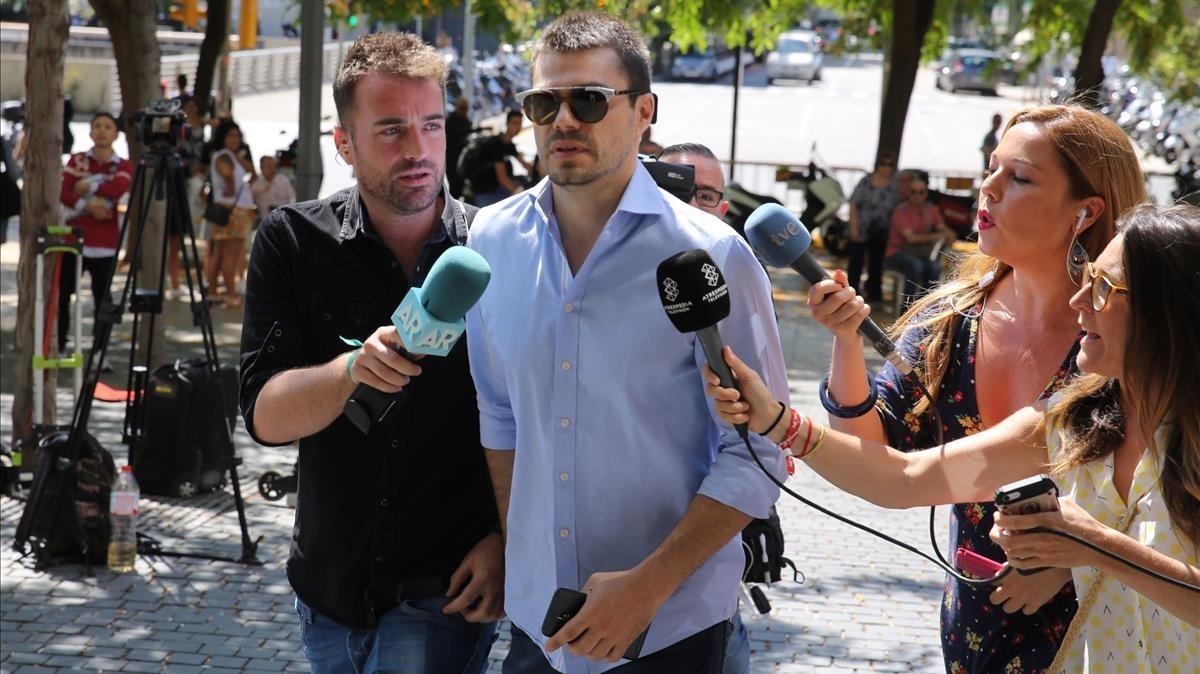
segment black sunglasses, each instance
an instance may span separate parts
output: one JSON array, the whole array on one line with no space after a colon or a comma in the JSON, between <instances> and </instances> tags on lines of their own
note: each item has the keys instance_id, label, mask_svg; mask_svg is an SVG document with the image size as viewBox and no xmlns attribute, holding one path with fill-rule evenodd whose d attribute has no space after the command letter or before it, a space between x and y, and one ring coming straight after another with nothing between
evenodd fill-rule
<instances>
[{"instance_id":1,"label":"black sunglasses","mask_svg":"<svg viewBox=\"0 0 1200 674\"><path fill-rule=\"evenodd\" d=\"M533 89L518 93L515 98L529 120L536 125L547 125L553 123L557 116L563 102L567 102L573 116L582 123L592 124L597 123L605 117L609 108L609 102L616 96L630 95L637 96L651 92L645 89L616 90L608 87L598 86L583 86L546 89Z\"/></svg>"}]
</instances>

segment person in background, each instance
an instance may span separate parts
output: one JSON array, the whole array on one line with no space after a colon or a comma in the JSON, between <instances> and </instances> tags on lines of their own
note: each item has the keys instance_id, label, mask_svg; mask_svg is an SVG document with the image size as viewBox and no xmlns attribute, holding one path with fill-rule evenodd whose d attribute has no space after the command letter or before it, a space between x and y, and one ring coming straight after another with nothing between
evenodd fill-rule
<instances>
[{"instance_id":1,"label":"person in background","mask_svg":"<svg viewBox=\"0 0 1200 674\"><path fill-rule=\"evenodd\" d=\"M130 162L116 154L112 145L119 135L117 120L110 113L100 112L93 116L90 130L93 146L90 150L72 155L63 171L60 200L67 212L66 225L83 229L83 269L90 275L95 315L103 304L111 301L110 286L119 245L120 228L117 210L118 201L130 190L133 168ZM70 265L73 261L67 256L61 269L58 302L58 347L60 352L65 350L71 319L70 296L80 290L75 287L75 271ZM76 351L82 352L82 345L75 344Z\"/></svg>"},{"instance_id":2,"label":"person in background","mask_svg":"<svg viewBox=\"0 0 1200 674\"><path fill-rule=\"evenodd\" d=\"M712 215L722 220L729 209L729 202L724 199L725 178L720 164L715 155L708 147L698 143L680 143L662 149L657 158L663 162L689 165L693 166L695 173L695 186L689 204Z\"/></svg>"},{"instance_id":3,"label":"person in background","mask_svg":"<svg viewBox=\"0 0 1200 674\"><path fill-rule=\"evenodd\" d=\"M289 179L277 171L277 159L272 156L265 155L259 159L261 172L251 184L251 190L255 203L259 220L265 218L267 214L279 206L295 202L297 198L295 190Z\"/></svg>"},{"instance_id":4,"label":"person in background","mask_svg":"<svg viewBox=\"0 0 1200 674\"><path fill-rule=\"evenodd\" d=\"M850 197L849 237L847 271L850 287L863 290L862 294L870 301L879 301L882 297L882 275L884 255L887 247L892 211L899 199L893 181L896 165L895 156L881 155L876 163L874 171L863 177L855 187ZM861 280L865 260L868 276L865 286Z\"/></svg>"},{"instance_id":5,"label":"person in background","mask_svg":"<svg viewBox=\"0 0 1200 674\"><path fill-rule=\"evenodd\" d=\"M513 157L522 165L527 173L531 170L530 164L519 154L512 140L520 133L523 123L523 114L519 111L509 111L506 117L506 127L504 132L484 141L484 146L480 152L479 166L467 167L469 174L468 183L465 189L470 195L474 205L481 207L499 202L524 189L514 178L512 169L508 162L508 157Z\"/></svg>"},{"instance_id":6,"label":"person in background","mask_svg":"<svg viewBox=\"0 0 1200 674\"><path fill-rule=\"evenodd\" d=\"M893 211L887 251L884 263L886 268L902 273L905 280L903 292L906 303L918 298L937 281L941 273L939 241L944 245L951 244L957 235L945 225L940 209L927 201L928 191L926 183L918 177L910 180L904 199Z\"/></svg>"},{"instance_id":7,"label":"person in background","mask_svg":"<svg viewBox=\"0 0 1200 674\"><path fill-rule=\"evenodd\" d=\"M994 114L991 120L991 127L984 137L980 149L982 155L984 175L988 174L990 163L990 157L998 145L1002 118L1000 114Z\"/></svg>"},{"instance_id":8,"label":"person in background","mask_svg":"<svg viewBox=\"0 0 1200 674\"><path fill-rule=\"evenodd\" d=\"M230 122L219 126L213 142L219 149L213 154L210 176L210 200L233 209L228 224L208 223L210 249L206 263L206 275L210 295L216 301L235 308L241 306L241 297L237 289L237 273L253 221L254 200L247 183L253 167L245 158L240 127ZM224 293L219 293L218 276L224 280Z\"/></svg>"},{"instance_id":9,"label":"person in background","mask_svg":"<svg viewBox=\"0 0 1200 674\"><path fill-rule=\"evenodd\" d=\"M446 135L446 173L452 195L457 199L462 193L465 177L458 172L457 164L460 156L467 143L473 127L469 114L469 102L461 96L455 100L455 111L447 117L445 129Z\"/></svg>"}]
</instances>

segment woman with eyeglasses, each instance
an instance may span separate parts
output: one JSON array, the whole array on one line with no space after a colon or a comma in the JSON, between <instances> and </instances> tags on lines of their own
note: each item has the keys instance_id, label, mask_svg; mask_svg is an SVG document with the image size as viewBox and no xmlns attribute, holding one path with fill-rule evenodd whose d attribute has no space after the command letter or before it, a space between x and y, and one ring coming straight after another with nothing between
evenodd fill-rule
<instances>
[{"instance_id":1,"label":"woman with eyeglasses","mask_svg":"<svg viewBox=\"0 0 1200 674\"><path fill-rule=\"evenodd\" d=\"M881 506L898 508L982 500L1000 486L1050 470L1061 493L1058 510L1022 515L997 513L989 534L1017 571L1049 568L1024 577L1047 583L1062 572L1072 576L1080 605L1069 630L1034 660L980 663L948 662L948 672L1046 671L1051 673L1194 672L1200 667L1200 593L1151 576L1071 540L1039 529L1068 533L1169 579L1200 586L1200 375L1200 335L1190 323L1200 310L1200 208L1182 205L1166 208L1143 204L1122 217L1120 231L1094 262L1084 262L1083 284L1068 302L1084 336L1075 361L1084 373L1058 394L1025 407L987 430L950 442L946 447L907 453L819 426L796 412L786 415L756 374L727 349L725 355L743 392L720 387L718 378L706 368L707 388L723 420L765 434L837 486ZM1015 640L1038 641L1037 626L1007 623L1005 630ZM980 646L970 625L958 637Z\"/></svg>"},{"instance_id":2,"label":"woman with eyeglasses","mask_svg":"<svg viewBox=\"0 0 1200 674\"><path fill-rule=\"evenodd\" d=\"M1028 109L1012 117L991 160L991 173L980 188L979 250L959 261L950 278L913 305L892 328L902 354L917 367L907 377L888 363L875 377L868 374L858 327L871 310L838 273L810 289L809 304L815 318L835 334L830 372L819 390L834 429L909 452L937 445L934 418L915 384L920 381L936 402L946 442L988 429L1036 400L1049 397L1071 377L1081 332L1066 304L1079 287L1086 261L1098 255L1113 235L1115 218L1146 199L1137 154L1121 129L1105 116L1070 105ZM1012 574L992 590L962 586L949 579L941 607L942 646L948 672L1041 672L1050 663L1077 603L1065 569L1028 576ZM962 547L994 560L1004 560L1003 551L988 538L995 508L988 502L956 504L951 513L949 551Z\"/></svg>"},{"instance_id":3,"label":"woman with eyeglasses","mask_svg":"<svg viewBox=\"0 0 1200 674\"><path fill-rule=\"evenodd\" d=\"M901 195L905 198L893 209L887 250L884 264L886 268L901 273L905 280L903 294L907 303L919 297L937 281L941 273L940 250L955 240L956 234L946 226L939 208L927 200L928 190L925 181L915 176L909 180Z\"/></svg>"},{"instance_id":4,"label":"woman with eyeglasses","mask_svg":"<svg viewBox=\"0 0 1200 674\"><path fill-rule=\"evenodd\" d=\"M874 170L859 181L852 192L849 200L850 206L848 260L849 286L855 289L863 288L863 294L873 302L882 299L881 281L884 257L888 242L892 211L901 197L897 192L894 180L896 169L896 158L891 155L883 155L877 160ZM868 276L865 287L860 284L865 260Z\"/></svg>"}]
</instances>

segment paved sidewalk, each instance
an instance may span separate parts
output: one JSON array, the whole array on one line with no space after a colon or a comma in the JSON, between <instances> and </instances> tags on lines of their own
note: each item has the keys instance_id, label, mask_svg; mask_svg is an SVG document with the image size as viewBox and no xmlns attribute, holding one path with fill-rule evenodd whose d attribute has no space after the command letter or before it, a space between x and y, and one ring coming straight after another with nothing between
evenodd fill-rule
<instances>
[{"instance_id":1,"label":"paved sidewalk","mask_svg":"<svg viewBox=\"0 0 1200 674\"><path fill-rule=\"evenodd\" d=\"M138 559L135 573L120 575L68 565L38 574L10 548L23 503L0 497L0 672L199 672L308 671L299 645L297 620L284 569L294 511L279 502L267 502L257 493L256 478L267 469L289 473L294 456L290 448L272 449L256 446L240 428L235 443L245 461L240 474L251 534L264 537L258 551L263 567L180 559ZM752 636L752 672L941 672L937 613L943 575L918 558L825 517L785 497L778 504L787 540L787 553L805 575L805 583L782 582L766 591L775 608L768 617L757 617L743 611ZM189 501L144 497L143 531L162 539L166 547L233 556L240 554L238 527L229 490ZM800 278L789 272L776 275L777 299L794 405L823 419L815 394L816 382L829 355L830 337L804 314ZM789 485L818 502L911 542L927 545L927 512L888 512L837 491L802 467ZM0 416L7 437L11 405L10 345L15 315L15 244L0 249L0 330L6 363L0 398ZM169 354L196 353L198 342L185 303L170 302L167 313ZM97 403L90 428L121 464L127 449L119 442L122 407ZM215 311L221 356L233 360L240 330L239 317L224 308ZM497 671L507 649L507 628L493 649L491 671ZM126 356L113 350L113 363L119 376ZM113 349L119 345L127 323L119 327ZM71 401L63 395L60 410L66 411Z\"/></svg>"}]
</instances>

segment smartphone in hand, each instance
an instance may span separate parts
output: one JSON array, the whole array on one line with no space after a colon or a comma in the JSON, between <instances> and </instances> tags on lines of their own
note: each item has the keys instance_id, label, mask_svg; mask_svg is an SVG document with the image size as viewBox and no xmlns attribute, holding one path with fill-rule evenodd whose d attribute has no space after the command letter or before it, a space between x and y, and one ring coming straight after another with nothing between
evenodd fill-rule
<instances>
[{"instance_id":1,"label":"smartphone in hand","mask_svg":"<svg viewBox=\"0 0 1200 674\"><path fill-rule=\"evenodd\" d=\"M552 598L542 625L542 634L548 638L553 636L582 609L588 596L584 593L567 588L558 588ZM648 632L648 627L632 642L623 657L629 660L633 660L639 657L645 639Z\"/></svg>"}]
</instances>

